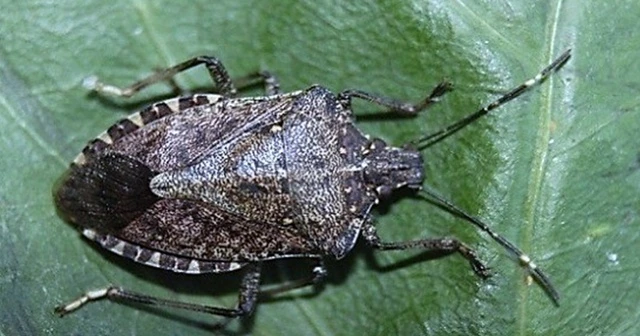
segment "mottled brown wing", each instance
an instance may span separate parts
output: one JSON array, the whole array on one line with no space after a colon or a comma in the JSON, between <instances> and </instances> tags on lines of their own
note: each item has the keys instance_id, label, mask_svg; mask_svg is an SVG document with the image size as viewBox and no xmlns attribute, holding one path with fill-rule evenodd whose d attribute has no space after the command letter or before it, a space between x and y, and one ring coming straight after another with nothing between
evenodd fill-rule
<instances>
[{"instance_id":1,"label":"mottled brown wing","mask_svg":"<svg viewBox=\"0 0 640 336\"><path fill-rule=\"evenodd\" d=\"M72 221L84 229L90 229L98 234L109 235L135 245L180 256L210 261L252 261L288 255L309 255L317 252L295 226L272 225L262 222L246 220L237 215L233 215L213 204L195 201L159 198L150 191L149 183L154 173L136 159L117 153L108 153L94 157L89 163L71 168L56 194L56 203Z\"/></svg>"},{"instance_id":2,"label":"mottled brown wing","mask_svg":"<svg viewBox=\"0 0 640 336\"><path fill-rule=\"evenodd\" d=\"M271 225L246 221L207 204L184 200L162 199L151 206L141 215L125 227L111 234L116 237L153 249L180 256L210 261L253 261L293 255L312 255L317 253L293 226Z\"/></svg>"},{"instance_id":3,"label":"mottled brown wing","mask_svg":"<svg viewBox=\"0 0 640 336\"><path fill-rule=\"evenodd\" d=\"M243 98L223 100L215 103L191 107L183 111L175 112L151 123L123 137L112 144L109 150L135 157L152 170L156 172L162 172L188 166L196 162L216 148L244 133L250 133L279 122L284 114L289 111L293 94L260 98ZM163 104L155 104L155 109Z\"/></svg>"}]
</instances>

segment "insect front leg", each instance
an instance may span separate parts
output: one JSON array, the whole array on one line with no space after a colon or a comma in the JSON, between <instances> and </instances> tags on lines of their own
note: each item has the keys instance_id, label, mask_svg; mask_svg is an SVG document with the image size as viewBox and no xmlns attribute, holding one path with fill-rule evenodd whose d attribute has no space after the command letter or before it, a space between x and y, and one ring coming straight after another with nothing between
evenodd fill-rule
<instances>
[{"instance_id":1,"label":"insect front leg","mask_svg":"<svg viewBox=\"0 0 640 336\"><path fill-rule=\"evenodd\" d=\"M393 99L372 94L358 90L345 90L338 95L338 99L342 105L350 109L353 98L358 98L364 100L389 108L391 112L407 116L415 116L419 112L429 107L439 101L440 97L453 89L452 84L446 81L443 81L436 86L427 97L420 102L416 104L400 101Z\"/></svg>"},{"instance_id":2,"label":"insect front leg","mask_svg":"<svg viewBox=\"0 0 640 336\"><path fill-rule=\"evenodd\" d=\"M254 311L259 291L259 286L261 270L261 263L248 264L242 280L239 292L239 299L236 308L224 308L164 299L159 298L127 290L116 286L110 286L106 288L90 291L72 302L55 308L55 313L61 317L80 308L90 302L104 299L139 304L161 306L194 311L226 317L230 318L248 315Z\"/></svg>"},{"instance_id":3,"label":"insect front leg","mask_svg":"<svg viewBox=\"0 0 640 336\"><path fill-rule=\"evenodd\" d=\"M224 96L233 96L238 92L235 87L225 68L217 58L210 56L199 56L165 69L158 70L153 74L124 88L114 86L102 83L93 77L92 80L85 80L85 85L95 91L108 94L125 97L130 97L147 87L160 82L170 81L177 74L199 65L204 64L216 86L217 90Z\"/></svg>"},{"instance_id":4,"label":"insect front leg","mask_svg":"<svg viewBox=\"0 0 640 336\"><path fill-rule=\"evenodd\" d=\"M421 249L424 252L433 253L439 257L443 257L454 253L458 253L468 260L474 272L482 278L488 278L490 275L489 269L477 256L476 252L460 241L454 238L434 238L396 242L383 242L378 235L374 226L370 223L366 223L363 227L362 234L363 238L374 248L385 251L394 250Z\"/></svg>"}]
</instances>

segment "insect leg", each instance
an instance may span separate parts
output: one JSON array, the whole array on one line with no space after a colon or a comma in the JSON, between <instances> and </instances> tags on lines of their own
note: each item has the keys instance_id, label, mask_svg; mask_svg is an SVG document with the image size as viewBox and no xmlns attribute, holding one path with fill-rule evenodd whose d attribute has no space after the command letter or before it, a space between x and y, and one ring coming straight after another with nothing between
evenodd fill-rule
<instances>
[{"instance_id":1,"label":"insect leg","mask_svg":"<svg viewBox=\"0 0 640 336\"><path fill-rule=\"evenodd\" d=\"M539 84L546 80L550 75L561 68L568 61L571 56L571 50L569 49L562 54L550 64L542 70L535 76L512 89L502 96L475 112L470 114L455 122L437 131L412 141L415 147L421 150L430 146L438 142L455 133L466 126L471 124L476 120L512 100L520 96L534 86Z\"/></svg>"},{"instance_id":2,"label":"insect leg","mask_svg":"<svg viewBox=\"0 0 640 336\"><path fill-rule=\"evenodd\" d=\"M263 85L266 95L275 95L280 93L280 85L278 80L274 75L267 71L261 71L259 72L253 73L243 77L238 78L233 80L238 91L243 90L247 88L259 85Z\"/></svg>"},{"instance_id":3,"label":"insect leg","mask_svg":"<svg viewBox=\"0 0 640 336\"><path fill-rule=\"evenodd\" d=\"M448 82L444 81L437 85L425 99L417 104L408 103L385 97L379 96L358 90L345 90L339 94L338 98L342 105L350 109L352 98L358 98L364 100L389 108L392 112L408 116L415 116L419 112L429 107L439 101L440 97L453 89L452 84Z\"/></svg>"},{"instance_id":4,"label":"insect leg","mask_svg":"<svg viewBox=\"0 0 640 336\"><path fill-rule=\"evenodd\" d=\"M439 257L443 257L457 252L468 260L474 272L483 279L489 277L489 269L477 256L476 252L459 240L452 238L435 238L396 242L383 242L377 234L375 227L370 223L366 223L363 227L362 234L363 238L374 248L385 251L394 250L421 249L424 252L433 253Z\"/></svg>"},{"instance_id":5,"label":"insect leg","mask_svg":"<svg viewBox=\"0 0 640 336\"><path fill-rule=\"evenodd\" d=\"M163 299L127 290L114 286L87 292L82 296L70 303L56 307L54 312L60 316L63 316L76 310L90 302L105 299L124 302L169 307L194 311L227 317L236 317L250 314L254 310L257 300L257 295L259 291L259 285L261 269L261 264L256 263L254 264L249 264L242 280L239 293L239 301L236 308L223 308Z\"/></svg>"},{"instance_id":6,"label":"insect leg","mask_svg":"<svg viewBox=\"0 0 640 336\"><path fill-rule=\"evenodd\" d=\"M225 96L234 96L237 91L232 82L225 68L217 58L209 56L199 56L173 66L168 68L162 69L143 79L134 83L128 87L122 88L102 83L93 77L92 80L85 80L85 86L95 91L102 93L111 94L124 97L130 97L147 87L160 82L170 80L177 74L199 65L204 64L208 70L211 77L220 93Z\"/></svg>"},{"instance_id":7,"label":"insect leg","mask_svg":"<svg viewBox=\"0 0 640 336\"><path fill-rule=\"evenodd\" d=\"M485 223L478 218L471 215L426 186L422 186L421 195L427 200L437 205L443 209L475 226L482 231L486 233L499 244L505 248L510 253L516 257L521 265L526 268L530 275L543 289L549 296L555 305L558 306L560 297L547 275L521 250L515 245L494 231Z\"/></svg>"},{"instance_id":8,"label":"insect leg","mask_svg":"<svg viewBox=\"0 0 640 336\"><path fill-rule=\"evenodd\" d=\"M321 257L317 257L315 266L314 267L311 276L284 284L284 285L269 289L261 291L261 295L270 297L292 290L304 287L321 283L326 276L327 272L323 259Z\"/></svg>"}]
</instances>

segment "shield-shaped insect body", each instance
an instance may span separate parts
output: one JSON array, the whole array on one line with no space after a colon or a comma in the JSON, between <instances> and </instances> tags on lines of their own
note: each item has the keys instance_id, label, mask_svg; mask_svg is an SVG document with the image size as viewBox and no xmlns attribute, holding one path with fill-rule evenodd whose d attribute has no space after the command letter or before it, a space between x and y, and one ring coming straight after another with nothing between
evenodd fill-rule
<instances>
[{"instance_id":1,"label":"shield-shaped insect body","mask_svg":"<svg viewBox=\"0 0 640 336\"><path fill-rule=\"evenodd\" d=\"M447 83L440 84L420 103L413 105L353 90L335 94L320 86L288 93L280 93L274 77L264 71L232 82L219 60L209 57L198 57L157 73L124 89L95 82L95 90L129 97L147 86L170 78L180 72L199 64L206 64L220 94L198 94L158 102L118 122L89 143L73 162L56 189L54 197L59 211L88 238L110 251L143 264L176 272L196 274L224 272L245 268L239 304L234 308L211 307L158 299L113 286L87 293L73 302L55 309L60 314L71 312L89 301L104 298L125 300L190 309L230 317L251 313L256 304L262 261L295 257L316 259L317 266L311 276L271 293L317 283L325 274L322 258L342 259L352 248L359 237L363 237L372 247L383 250L398 250L414 248L446 254L459 253L468 260L477 274L487 276L487 269L472 249L452 237L388 243L378 237L370 214L372 206L396 189L404 187L421 190L424 178L422 157L418 149L444 138L543 80L570 58L567 52L538 75L486 107L453 125L404 147L393 147L378 139L370 139L355 126L351 103L352 98L366 99L400 113L414 115L434 102L451 88ZM492 231L483 223L444 200L439 200L453 212L470 221L515 254L534 277L556 301L557 294L545 276L524 253ZM256 84L263 83L268 94L258 97L236 97L236 87Z\"/></svg>"}]
</instances>

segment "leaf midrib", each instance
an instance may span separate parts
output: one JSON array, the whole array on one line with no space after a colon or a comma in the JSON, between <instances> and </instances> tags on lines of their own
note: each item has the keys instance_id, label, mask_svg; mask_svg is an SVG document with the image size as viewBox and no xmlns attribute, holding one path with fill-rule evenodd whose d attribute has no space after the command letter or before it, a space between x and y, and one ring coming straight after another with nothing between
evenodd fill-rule
<instances>
[{"instance_id":1,"label":"leaf midrib","mask_svg":"<svg viewBox=\"0 0 640 336\"><path fill-rule=\"evenodd\" d=\"M549 80L542 88L541 101L539 115L537 138L534 149L534 155L531 169L530 180L528 184L527 198L525 202L525 223L521 237L522 245L525 250L530 250L533 233L533 228L535 224L536 215L540 213L540 200L545 173L548 167L548 162L549 148L551 136L551 117L553 101L553 89L552 80ZM548 29L546 41L545 63L550 64L554 59L556 50L555 46L559 23L561 8L563 4L563 0L558 0L554 7L554 11L548 20ZM527 303L528 285L523 282L518 282L518 291L520 294L517 322L517 335L523 335L527 334Z\"/></svg>"}]
</instances>

